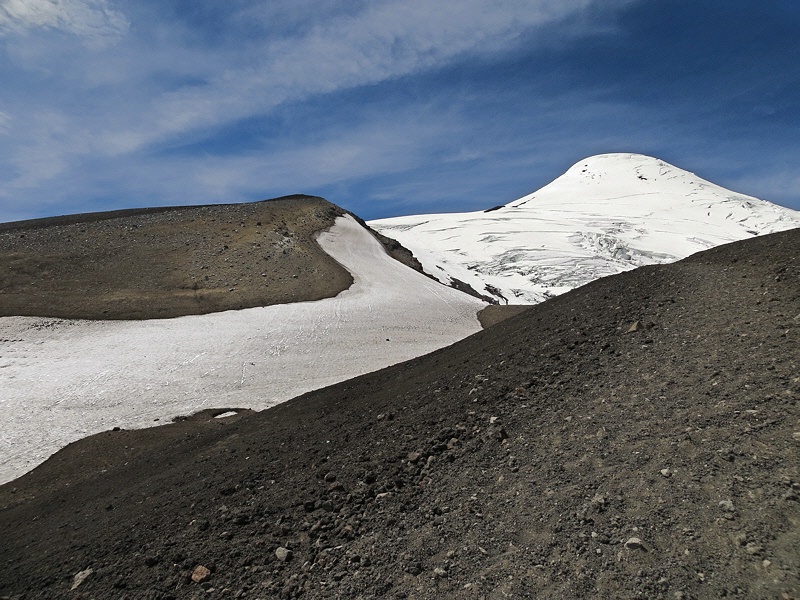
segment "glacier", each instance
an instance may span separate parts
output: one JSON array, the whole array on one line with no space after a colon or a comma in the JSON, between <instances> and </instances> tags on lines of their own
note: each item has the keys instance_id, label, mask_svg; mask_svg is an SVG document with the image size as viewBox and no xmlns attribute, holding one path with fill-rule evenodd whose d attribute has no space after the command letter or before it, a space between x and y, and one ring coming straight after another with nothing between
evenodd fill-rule
<instances>
[{"instance_id":1,"label":"glacier","mask_svg":"<svg viewBox=\"0 0 800 600\"><path fill-rule=\"evenodd\" d=\"M717 245L800 226L800 212L749 196L733 192L656 158L636 153L596 155L582 160L550 184L515 201L485 211L396 217L369 221L372 228L408 247L421 262L426 272L447 285L464 282L478 292L503 304L534 304L599 278L646 265L672 262Z\"/></svg>"}]
</instances>

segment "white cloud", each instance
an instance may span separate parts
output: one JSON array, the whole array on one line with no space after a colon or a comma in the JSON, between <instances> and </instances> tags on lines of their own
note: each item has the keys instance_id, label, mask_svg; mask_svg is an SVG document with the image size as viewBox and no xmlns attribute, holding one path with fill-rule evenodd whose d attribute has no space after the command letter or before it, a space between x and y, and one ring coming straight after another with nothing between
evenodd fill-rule
<instances>
[{"instance_id":1,"label":"white cloud","mask_svg":"<svg viewBox=\"0 0 800 600\"><path fill-rule=\"evenodd\" d=\"M432 154L445 152L447 135L464 125L458 118L441 115L424 118L407 109L385 114L377 111L358 124L326 131L316 139L283 144L267 153L252 154L244 152L228 156L189 157L185 156L146 158L136 164L135 172L147 172L148 178L134 177L125 183L125 189L149 195L158 190L167 190L173 202L188 194L197 202L252 200L289 193L307 193L317 188L351 181L377 173L397 173L420 167ZM418 148L426 148L426 153L420 153Z\"/></svg>"},{"instance_id":2,"label":"white cloud","mask_svg":"<svg viewBox=\"0 0 800 600\"><path fill-rule=\"evenodd\" d=\"M69 164L69 157L75 155L74 148L85 146L86 140L81 138L78 133L72 129L69 120L60 113L54 111L39 113L22 127L15 123L14 135L22 128L26 129L26 135L34 142L18 146L13 150L13 155L7 158L7 164L12 167L8 180L0 191L0 196L14 196L15 190L34 187L65 172ZM2 121L0 121L0 132L2 129Z\"/></svg>"},{"instance_id":3,"label":"white cloud","mask_svg":"<svg viewBox=\"0 0 800 600\"><path fill-rule=\"evenodd\" d=\"M139 138L142 145L201 128L217 126L257 114L267 113L283 103L360 86L370 85L445 65L458 57L476 53L491 54L517 44L525 33L576 14L598 4L596 0L463 0L457 4L443 0L389 0L370 3L362 10L315 24L297 36L272 38L248 48L239 61L218 72L210 73L205 84L188 86L165 94L154 100L146 129L148 134ZM617 6L630 0L605 2L604 7ZM110 133L113 138L121 137L119 132ZM137 136L121 135L128 141ZM110 148L117 145L109 138Z\"/></svg>"},{"instance_id":4,"label":"white cloud","mask_svg":"<svg viewBox=\"0 0 800 600\"><path fill-rule=\"evenodd\" d=\"M63 30L95 42L102 42L118 37L127 31L129 23L122 13L112 8L106 0L0 0L0 32L4 29L18 30L38 27Z\"/></svg>"}]
</instances>

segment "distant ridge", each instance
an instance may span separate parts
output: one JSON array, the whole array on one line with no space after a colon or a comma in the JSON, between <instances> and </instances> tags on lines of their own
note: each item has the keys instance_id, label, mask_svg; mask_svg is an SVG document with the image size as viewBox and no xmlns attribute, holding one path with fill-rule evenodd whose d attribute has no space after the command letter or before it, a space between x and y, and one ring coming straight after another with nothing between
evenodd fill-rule
<instances>
[{"instance_id":1,"label":"distant ridge","mask_svg":"<svg viewBox=\"0 0 800 600\"><path fill-rule=\"evenodd\" d=\"M501 303L521 304L535 303L601 277L645 265L671 262L716 245L800 226L800 212L725 189L659 159L637 154L604 154L583 159L546 187L513 202L478 212L408 216L371 221L370 226L408 247L422 263L426 272L443 282L465 284Z\"/></svg>"},{"instance_id":2,"label":"distant ridge","mask_svg":"<svg viewBox=\"0 0 800 600\"><path fill-rule=\"evenodd\" d=\"M0 316L35 316L92 319L136 319L165 318L332 297L351 285L352 277L316 245L313 235L330 227L346 211L319 197L293 195L262 202L134 209L72 215L0 224Z\"/></svg>"},{"instance_id":3,"label":"distant ridge","mask_svg":"<svg viewBox=\"0 0 800 600\"><path fill-rule=\"evenodd\" d=\"M93 222L152 214L196 209L217 208L232 206L228 203L215 203L217 204L194 205L182 205L132 208L71 214L14 221L0 223L0 233L11 231L22 231L61 225L68 225ZM243 204L257 204L263 202L269 202L295 200L313 200L321 198L302 194L292 194L284 196L252 203L239 203Z\"/></svg>"}]
</instances>

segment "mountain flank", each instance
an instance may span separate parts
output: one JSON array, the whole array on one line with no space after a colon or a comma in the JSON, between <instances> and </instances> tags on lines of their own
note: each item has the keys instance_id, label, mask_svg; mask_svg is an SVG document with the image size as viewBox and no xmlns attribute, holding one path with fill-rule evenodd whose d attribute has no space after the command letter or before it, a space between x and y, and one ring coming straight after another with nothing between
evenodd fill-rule
<instances>
[{"instance_id":1,"label":"mountain flank","mask_svg":"<svg viewBox=\"0 0 800 600\"><path fill-rule=\"evenodd\" d=\"M351 285L352 277L314 243L315 234L330 227L345 211L321 198L299 195L252 203L123 210L0 224L0 316L37 316L86 319L140 319L163 318L333 297Z\"/></svg>"},{"instance_id":2,"label":"mountain flank","mask_svg":"<svg viewBox=\"0 0 800 600\"><path fill-rule=\"evenodd\" d=\"M211 412L158 429L104 432L68 446L34 471L0 488L0 595L12 598L419 598L800 598L800 284L800 229L717 247L671 265L645 267L597 281L536 306L443 350L297 398L266 411L218 419Z\"/></svg>"}]
</instances>

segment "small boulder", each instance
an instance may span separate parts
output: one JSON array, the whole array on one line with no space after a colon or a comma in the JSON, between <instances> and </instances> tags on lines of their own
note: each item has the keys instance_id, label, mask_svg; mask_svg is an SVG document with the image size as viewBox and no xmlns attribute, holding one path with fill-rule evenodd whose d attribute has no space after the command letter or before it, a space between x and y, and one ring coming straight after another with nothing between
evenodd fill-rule
<instances>
[{"instance_id":1,"label":"small boulder","mask_svg":"<svg viewBox=\"0 0 800 600\"><path fill-rule=\"evenodd\" d=\"M71 590L75 590L83 583L94 573L93 569L89 568L77 573L74 577L72 587L71 585Z\"/></svg>"},{"instance_id":2,"label":"small boulder","mask_svg":"<svg viewBox=\"0 0 800 600\"><path fill-rule=\"evenodd\" d=\"M211 570L205 566L199 565L195 567L192 573L191 578L195 583L202 583L208 580L211 576Z\"/></svg>"},{"instance_id":3,"label":"small boulder","mask_svg":"<svg viewBox=\"0 0 800 600\"><path fill-rule=\"evenodd\" d=\"M634 537L630 537L625 543L625 547L632 550L645 550L645 547L643 543L640 538Z\"/></svg>"}]
</instances>

